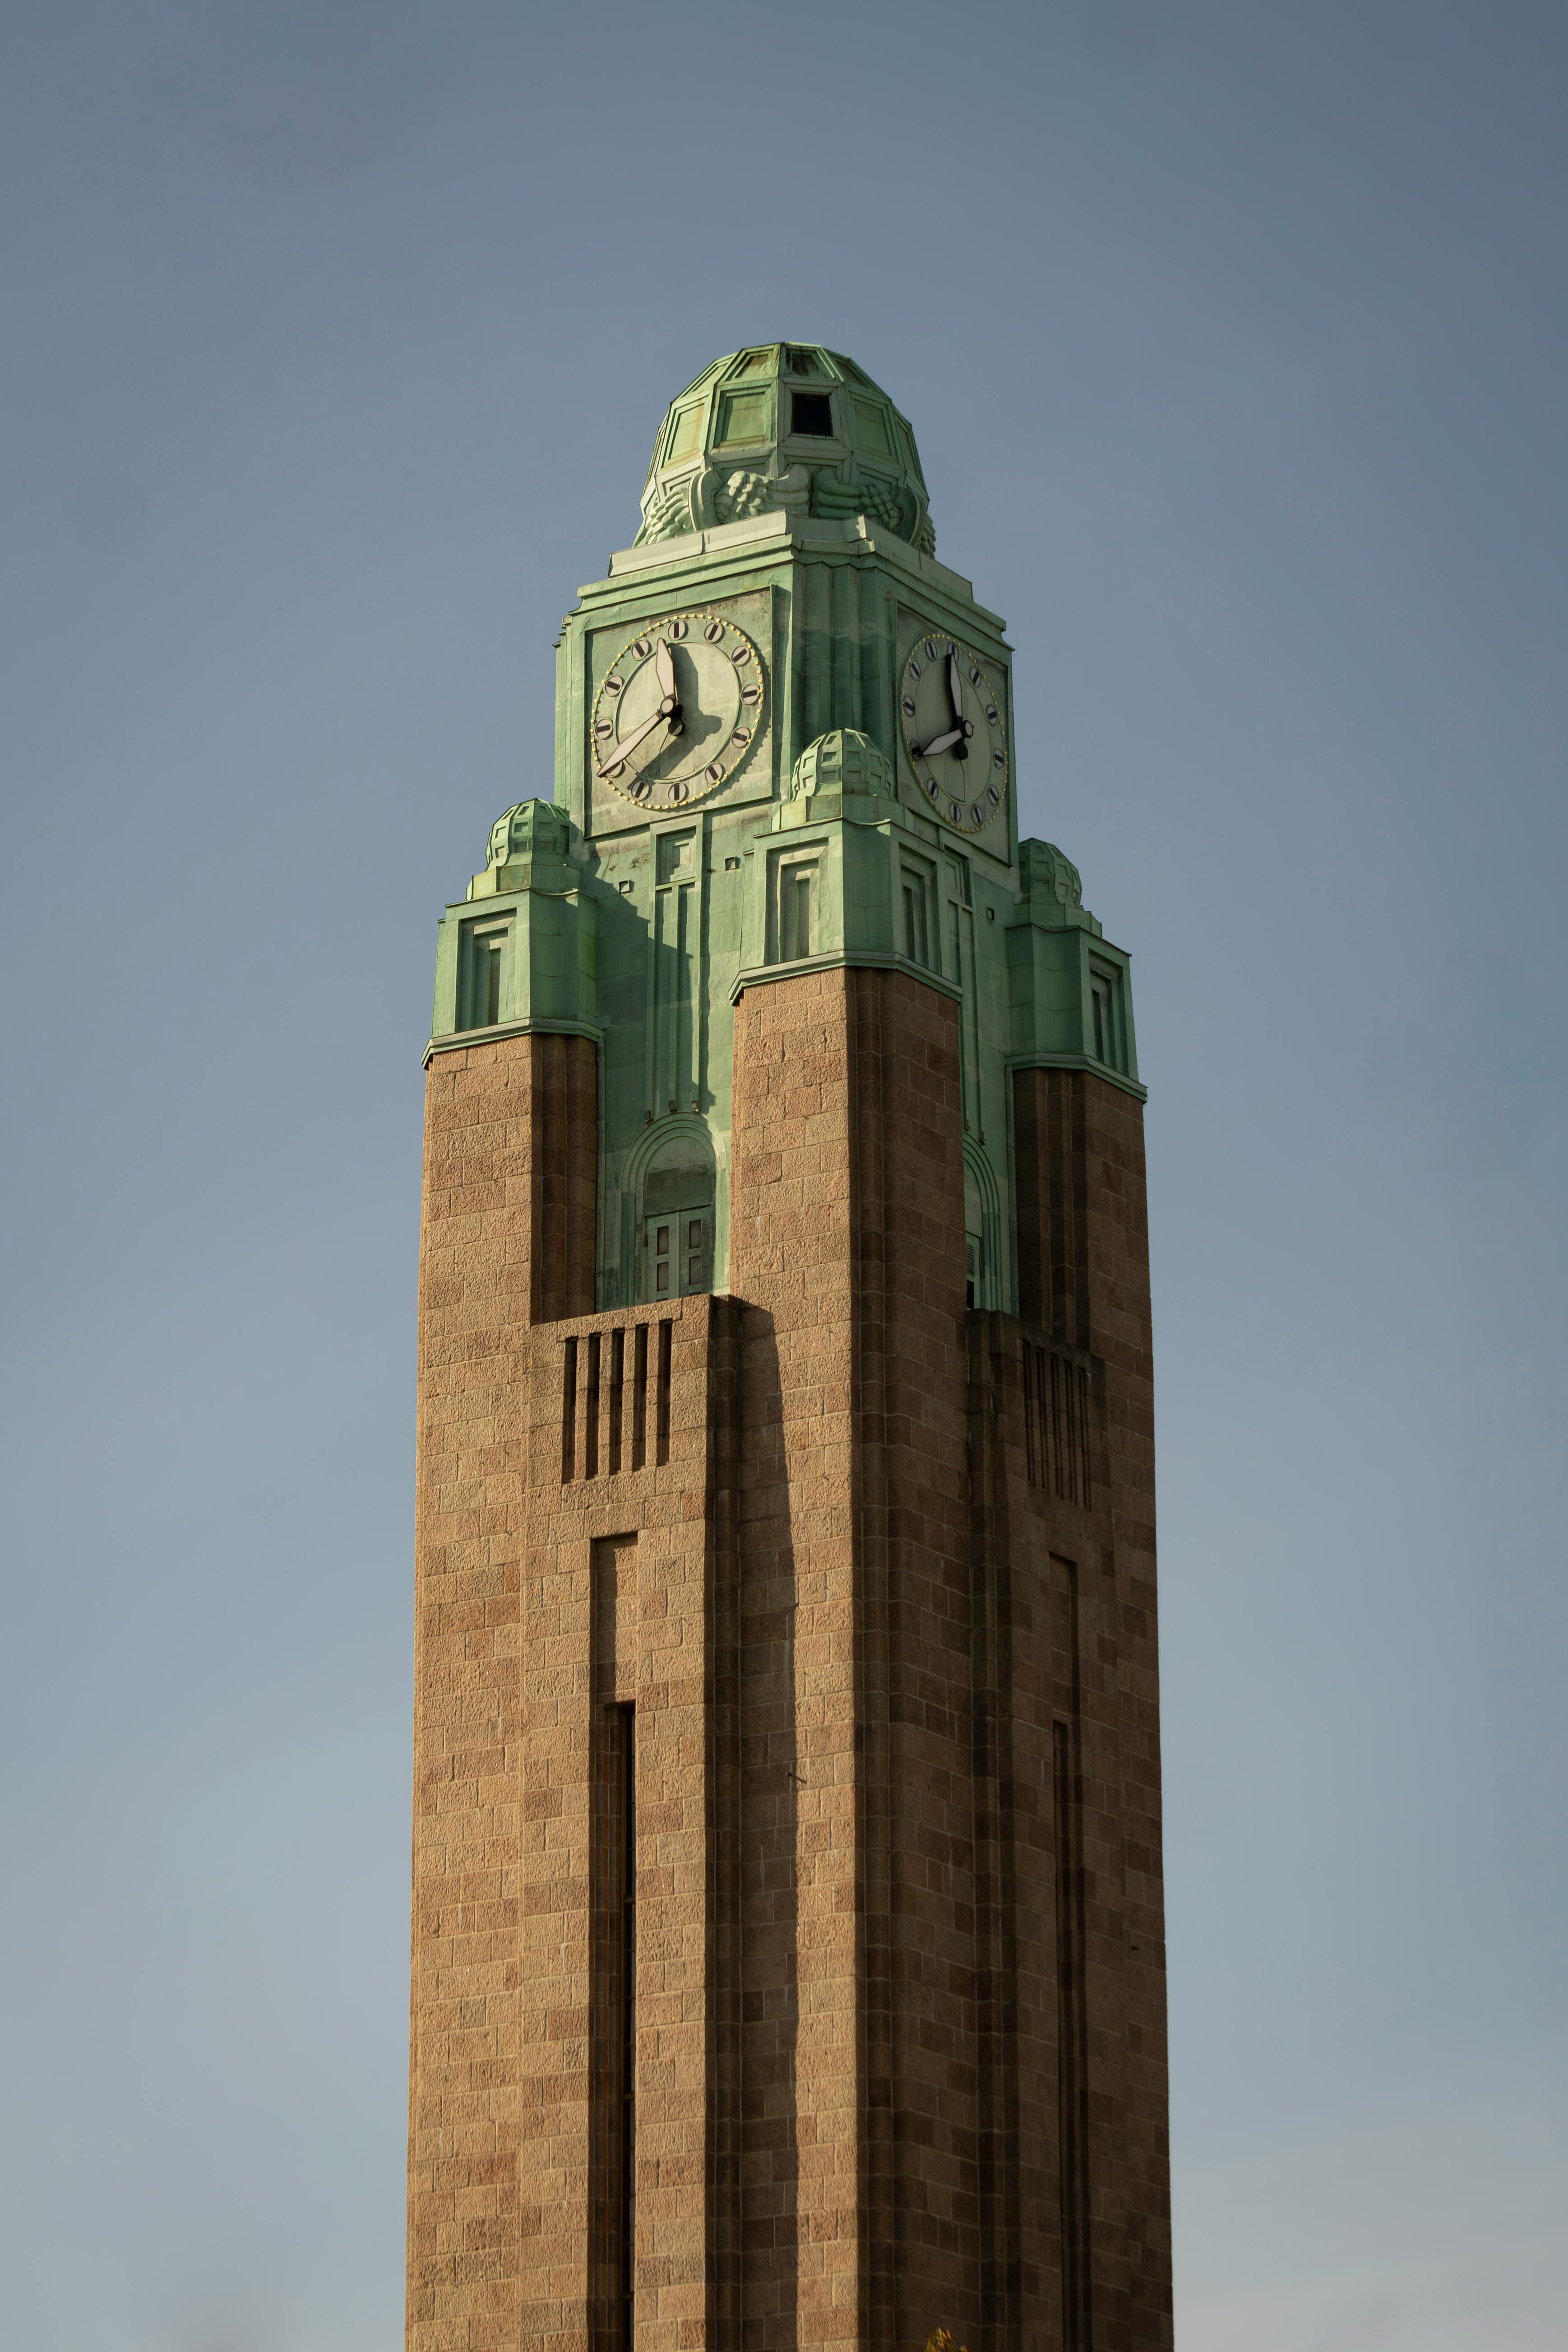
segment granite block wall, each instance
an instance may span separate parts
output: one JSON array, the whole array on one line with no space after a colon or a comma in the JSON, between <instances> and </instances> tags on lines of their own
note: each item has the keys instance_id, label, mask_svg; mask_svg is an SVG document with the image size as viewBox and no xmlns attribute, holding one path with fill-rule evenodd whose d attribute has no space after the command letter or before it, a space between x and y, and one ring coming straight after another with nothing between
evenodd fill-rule
<instances>
[{"instance_id":1,"label":"granite block wall","mask_svg":"<svg viewBox=\"0 0 1568 2352\"><path fill-rule=\"evenodd\" d=\"M593 1314L593 1045L521 1037L437 1057L431 1066L422 1299L408 2340L412 2352L628 2352L628 2283L637 2352L909 2346L945 2324L976 2352L1150 2352L1171 2344L1148 1292L1140 1104L1088 1071L1015 1076L1023 1316L965 1310L958 1007L906 972L825 970L746 990L736 1007L730 1295ZM635 1894L634 1984L616 1940Z\"/></svg>"}]
</instances>

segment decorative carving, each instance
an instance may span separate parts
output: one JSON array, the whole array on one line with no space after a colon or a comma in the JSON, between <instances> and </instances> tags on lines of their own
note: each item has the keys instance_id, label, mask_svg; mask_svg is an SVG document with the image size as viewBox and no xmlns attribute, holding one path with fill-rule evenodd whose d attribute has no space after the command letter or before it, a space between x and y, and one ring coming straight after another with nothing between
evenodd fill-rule
<instances>
[{"instance_id":1,"label":"decorative carving","mask_svg":"<svg viewBox=\"0 0 1568 2352\"><path fill-rule=\"evenodd\" d=\"M824 468L818 473L814 488L814 511L826 518L847 518L862 513L904 538L910 537L910 510L896 485L871 476L847 484L838 479L835 468Z\"/></svg>"},{"instance_id":2,"label":"decorative carving","mask_svg":"<svg viewBox=\"0 0 1568 2352\"><path fill-rule=\"evenodd\" d=\"M692 532L697 528L692 512L692 478L689 478L659 484L653 494L642 525L634 543L639 545L652 543Z\"/></svg>"},{"instance_id":3,"label":"decorative carving","mask_svg":"<svg viewBox=\"0 0 1568 2352\"><path fill-rule=\"evenodd\" d=\"M713 494L714 511L719 523L725 523L752 518L773 509L773 484L762 475L738 470L729 474Z\"/></svg>"}]
</instances>

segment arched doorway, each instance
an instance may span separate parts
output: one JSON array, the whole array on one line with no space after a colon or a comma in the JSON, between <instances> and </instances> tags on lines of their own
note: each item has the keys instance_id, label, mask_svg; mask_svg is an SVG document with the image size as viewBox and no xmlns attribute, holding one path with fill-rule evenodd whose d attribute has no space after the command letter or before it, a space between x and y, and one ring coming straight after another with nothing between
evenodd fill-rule
<instances>
[{"instance_id":1,"label":"arched doorway","mask_svg":"<svg viewBox=\"0 0 1568 2352\"><path fill-rule=\"evenodd\" d=\"M706 1139L688 1130L661 1146L645 1170L641 1188L640 1211L641 1249L640 1286L642 1297L649 1302L709 1291L712 1285L714 1230L714 1162Z\"/></svg>"}]
</instances>

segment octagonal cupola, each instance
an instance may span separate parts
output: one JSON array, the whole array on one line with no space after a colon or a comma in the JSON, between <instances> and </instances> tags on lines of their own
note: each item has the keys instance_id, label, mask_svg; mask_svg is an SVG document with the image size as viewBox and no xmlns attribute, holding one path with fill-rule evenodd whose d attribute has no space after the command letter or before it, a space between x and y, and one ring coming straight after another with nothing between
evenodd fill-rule
<instances>
[{"instance_id":1,"label":"octagonal cupola","mask_svg":"<svg viewBox=\"0 0 1568 2352\"><path fill-rule=\"evenodd\" d=\"M935 549L928 497L910 426L888 396L850 358L812 344L783 342L748 348L716 361L670 405L660 426L642 498L641 545L770 512L837 519L863 514L928 554Z\"/></svg>"}]
</instances>

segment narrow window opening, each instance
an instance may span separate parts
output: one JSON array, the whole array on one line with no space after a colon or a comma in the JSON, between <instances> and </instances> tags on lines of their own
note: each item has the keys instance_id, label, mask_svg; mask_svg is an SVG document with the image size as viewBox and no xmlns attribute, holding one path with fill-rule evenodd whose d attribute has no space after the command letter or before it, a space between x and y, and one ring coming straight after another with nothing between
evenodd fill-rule
<instances>
[{"instance_id":1,"label":"narrow window opening","mask_svg":"<svg viewBox=\"0 0 1568 2352\"><path fill-rule=\"evenodd\" d=\"M1038 1455L1039 1373L1037 1367L1043 1352L1025 1342L1022 1352L1023 1393L1026 1433L1026 1471L1029 1485L1041 1484Z\"/></svg>"},{"instance_id":2,"label":"narrow window opening","mask_svg":"<svg viewBox=\"0 0 1568 2352\"><path fill-rule=\"evenodd\" d=\"M802 959L811 954L811 870L798 868L785 871L781 883L780 929L781 961L789 961Z\"/></svg>"},{"instance_id":3,"label":"narrow window opening","mask_svg":"<svg viewBox=\"0 0 1568 2352\"><path fill-rule=\"evenodd\" d=\"M997 1303L993 1286L992 1246L990 1237L994 1221L987 1216L980 1173L966 1150L963 1175L967 1304L972 1308L992 1308Z\"/></svg>"},{"instance_id":4,"label":"narrow window opening","mask_svg":"<svg viewBox=\"0 0 1568 2352\"><path fill-rule=\"evenodd\" d=\"M908 960L929 969L926 890L922 877L906 868L902 887L904 915L904 950Z\"/></svg>"},{"instance_id":5,"label":"narrow window opening","mask_svg":"<svg viewBox=\"0 0 1568 2352\"><path fill-rule=\"evenodd\" d=\"M609 1387L608 1467L612 1475L621 1470L623 1454L623 1420L625 1373L625 1329L617 1328L611 1335L611 1356Z\"/></svg>"},{"instance_id":6,"label":"narrow window opening","mask_svg":"<svg viewBox=\"0 0 1568 2352\"><path fill-rule=\"evenodd\" d=\"M578 1342L574 1338L565 1341L563 1352L563 1407L562 1475L563 1483L571 1482L574 1475L577 1364Z\"/></svg>"},{"instance_id":7,"label":"narrow window opening","mask_svg":"<svg viewBox=\"0 0 1568 2352\"><path fill-rule=\"evenodd\" d=\"M669 1455L671 1391L672 1324L666 1319L658 1324L656 1433L656 1462L660 1465L667 1463Z\"/></svg>"},{"instance_id":8,"label":"narrow window opening","mask_svg":"<svg viewBox=\"0 0 1568 2352\"><path fill-rule=\"evenodd\" d=\"M502 988L503 962L510 934L510 922L464 925L459 951L458 1025L468 1030L495 1025L503 1016Z\"/></svg>"},{"instance_id":9,"label":"narrow window opening","mask_svg":"<svg viewBox=\"0 0 1568 2352\"><path fill-rule=\"evenodd\" d=\"M1118 971L1091 968L1090 985L1093 1057L1113 1069L1123 1072L1126 1066L1121 976Z\"/></svg>"},{"instance_id":10,"label":"narrow window opening","mask_svg":"<svg viewBox=\"0 0 1568 2352\"><path fill-rule=\"evenodd\" d=\"M648 1371L648 1328L646 1323L637 1326L634 1348L632 1465L635 1469L643 1467L646 1460Z\"/></svg>"},{"instance_id":11,"label":"narrow window opening","mask_svg":"<svg viewBox=\"0 0 1568 2352\"><path fill-rule=\"evenodd\" d=\"M589 1336L587 1343L586 1394L584 1419L584 1475L591 1479L597 1475L598 1465L602 1340L599 1333Z\"/></svg>"}]
</instances>

